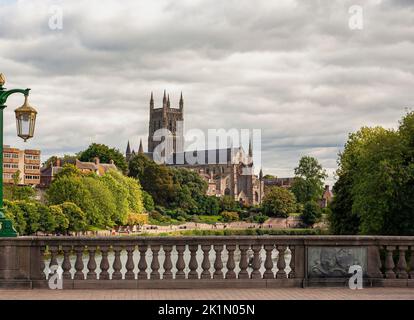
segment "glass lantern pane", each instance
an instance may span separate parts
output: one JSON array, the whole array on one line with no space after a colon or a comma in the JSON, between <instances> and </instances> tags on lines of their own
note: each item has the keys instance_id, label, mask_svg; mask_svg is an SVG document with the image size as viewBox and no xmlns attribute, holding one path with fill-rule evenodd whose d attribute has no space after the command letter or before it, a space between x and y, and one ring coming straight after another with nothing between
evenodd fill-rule
<instances>
[{"instance_id":1,"label":"glass lantern pane","mask_svg":"<svg viewBox=\"0 0 414 320\"><path fill-rule=\"evenodd\" d=\"M29 115L24 114L20 116L20 120L21 124L20 129L21 130L20 134L25 136L29 135L30 131L30 119Z\"/></svg>"}]
</instances>

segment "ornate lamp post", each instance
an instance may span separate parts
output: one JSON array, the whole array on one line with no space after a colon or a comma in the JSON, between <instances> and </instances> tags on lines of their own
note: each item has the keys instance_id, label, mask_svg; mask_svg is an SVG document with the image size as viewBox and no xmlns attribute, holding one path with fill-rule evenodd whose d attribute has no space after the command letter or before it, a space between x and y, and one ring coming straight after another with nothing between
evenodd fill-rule
<instances>
[{"instance_id":1,"label":"ornate lamp post","mask_svg":"<svg viewBox=\"0 0 414 320\"><path fill-rule=\"evenodd\" d=\"M35 109L28 104L28 97L30 89L15 89L7 90L3 87L5 83L5 78L3 74L0 74L0 237L15 237L18 235L12 224L12 221L5 217L3 207L3 111L6 107L5 104L9 96L15 93L22 93L25 97L25 101L23 105L15 110L17 130L17 135L25 141L30 138L33 137L37 112Z\"/></svg>"}]
</instances>

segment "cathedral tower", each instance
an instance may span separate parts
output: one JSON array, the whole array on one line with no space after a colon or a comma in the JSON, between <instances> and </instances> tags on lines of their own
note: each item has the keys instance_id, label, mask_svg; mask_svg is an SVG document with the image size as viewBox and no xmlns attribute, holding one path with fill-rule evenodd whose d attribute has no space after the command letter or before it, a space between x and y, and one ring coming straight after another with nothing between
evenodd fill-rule
<instances>
[{"instance_id":1,"label":"cathedral tower","mask_svg":"<svg viewBox=\"0 0 414 320\"><path fill-rule=\"evenodd\" d=\"M168 97L164 89L162 108L154 108L154 102L153 93L151 93L150 104L149 132L148 141L148 152L153 152L157 145L163 141L154 141L153 137L157 130L162 129L167 129L172 133L171 145L169 146L173 152L182 152L184 144L183 132L183 128L178 125L178 121L184 121L183 114L184 103L182 93L181 94L179 102L179 108L170 107L170 98L168 94Z\"/></svg>"}]
</instances>

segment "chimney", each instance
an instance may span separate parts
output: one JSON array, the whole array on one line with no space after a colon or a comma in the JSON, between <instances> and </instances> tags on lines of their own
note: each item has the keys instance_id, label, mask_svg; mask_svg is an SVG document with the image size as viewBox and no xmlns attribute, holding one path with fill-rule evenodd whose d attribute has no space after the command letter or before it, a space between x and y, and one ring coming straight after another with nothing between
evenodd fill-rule
<instances>
[{"instance_id":1,"label":"chimney","mask_svg":"<svg viewBox=\"0 0 414 320\"><path fill-rule=\"evenodd\" d=\"M59 158L57 158L55 162L55 166L57 167L61 167L61 159Z\"/></svg>"},{"instance_id":2,"label":"chimney","mask_svg":"<svg viewBox=\"0 0 414 320\"><path fill-rule=\"evenodd\" d=\"M97 165L101 164L100 163L100 159L97 157L94 158L94 163Z\"/></svg>"}]
</instances>

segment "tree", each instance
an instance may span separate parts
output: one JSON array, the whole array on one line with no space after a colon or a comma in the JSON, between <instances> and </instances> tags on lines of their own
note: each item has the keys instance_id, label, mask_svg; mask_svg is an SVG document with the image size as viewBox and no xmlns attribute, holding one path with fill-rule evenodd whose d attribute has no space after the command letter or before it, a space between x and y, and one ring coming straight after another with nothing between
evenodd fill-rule
<instances>
[{"instance_id":1,"label":"tree","mask_svg":"<svg viewBox=\"0 0 414 320\"><path fill-rule=\"evenodd\" d=\"M53 205L49 207L51 213L54 217L56 224L55 231L62 234L66 234L69 227L69 220L67 216L63 213L62 206L58 205Z\"/></svg>"},{"instance_id":2,"label":"tree","mask_svg":"<svg viewBox=\"0 0 414 320\"><path fill-rule=\"evenodd\" d=\"M301 215L302 220L306 225L311 226L317 222L321 217L322 216L322 212L320 207L317 202L312 201L308 201L304 206L304 209Z\"/></svg>"},{"instance_id":3,"label":"tree","mask_svg":"<svg viewBox=\"0 0 414 320\"><path fill-rule=\"evenodd\" d=\"M36 210L38 211L39 215L39 231L41 231L44 233L53 233L55 230L57 226L57 221L56 223L55 217L51 212L49 207L43 204L37 202L36 204L35 202Z\"/></svg>"},{"instance_id":4,"label":"tree","mask_svg":"<svg viewBox=\"0 0 414 320\"><path fill-rule=\"evenodd\" d=\"M94 158L98 157L102 163L108 163L113 160L118 169L122 171L123 173L127 173L128 167L127 163L122 153L118 150L114 148L111 148L103 144L93 143L85 150L78 153L78 157L80 161L88 161L90 162L94 160Z\"/></svg>"},{"instance_id":5,"label":"tree","mask_svg":"<svg viewBox=\"0 0 414 320\"><path fill-rule=\"evenodd\" d=\"M309 201L316 201L321 198L324 188L324 181L327 177L326 172L315 158L309 156L305 156L300 159L298 167L295 168L295 178L292 187L292 191L295 195L298 202L304 204Z\"/></svg>"},{"instance_id":6,"label":"tree","mask_svg":"<svg viewBox=\"0 0 414 320\"><path fill-rule=\"evenodd\" d=\"M414 111L406 115L400 122L399 130L388 130L381 127L369 128L365 127L350 135L343 152L339 156L337 175L338 179L334 187L334 199L331 206L331 212L329 219L332 231L336 233L350 233L396 235L409 235L414 233L414 195L413 186L414 178L413 161L414 147L412 143L412 135L414 131Z\"/></svg>"},{"instance_id":7,"label":"tree","mask_svg":"<svg viewBox=\"0 0 414 320\"><path fill-rule=\"evenodd\" d=\"M144 212L144 208L142 198L142 193L141 186L138 180L122 175L119 171L111 170L105 174L112 176L116 180L122 185L124 186L127 191L127 196L129 212L130 211L137 214Z\"/></svg>"},{"instance_id":8,"label":"tree","mask_svg":"<svg viewBox=\"0 0 414 320\"><path fill-rule=\"evenodd\" d=\"M86 215L77 205L71 202L65 202L59 205L61 208L63 213L67 218L69 222L68 229L70 231L77 232L84 231L87 229L88 225Z\"/></svg>"},{"instance_id":9,"label":"tree","mask_svg":"<svg viewBox=\"0 0 414 320\"><path fill-rule=\"evenodd\" d=\"M18 204L14 201L12 201L4 200L4 204L5 214L6 218L10 219L19 235L26 235L26 231L27 223L24 215L23 212Z\"/></svg>"},{"instance_id":10,"label":"tree","mask_svg":"<svg viewBox=\"0 0 414 320\"><path fill-rule=\"evenodd\" d=\"M159 165L152 163L146 167L144 173L144 177L140 181L143 189L150 193L156 203L167 207L175 200L177 192L178 186L174 184L173 175L171 171L164 165Z\"/></svg>"},{"instance_id":11,"label":"tree","mask_svg":"<svg viewBox=\"0 0 414 320\"><path fill-rule=\"evenodd\" d=\"M69 176L62 176L53 181L46 193L47 200L49 205L54 205L61 204L65 202L72 202L78 206L86 215L88 220L88 224L92 226L97 226L101 225L103 219L90 191L87 186L83 177Z\"/></svg>"},{"instance_id":12,"label":"tree","mask_svg":"<svg viewBox=\"0 0 414 320\"><path fill-rule=\"evenodd\" d=\"M113 195L107 186L99 177L95 176L90 176L82 178L82 182L87 190L89 191L94 208L96 208L96 213L92 220L88 216L88 223L92 225L101 228L113 227L114 223L111 218L116 215L116 209L114 197Z\"/></svg>"},{"instance_id":13,"label":"tree","mask_svg":"<svg viewBox=\"0 0 414 320\"><path fill-rule=\"evenodd\" d=\"M144 190L142 190L142 194L143 204L146 211L149 212L153 211L155 207L154 201L152 197L149 193Z\"/></svg>"},{"instance_id":14,"label":"tree","mask_svg":"<svg viewBox=\"0 0 414 320\"><path fill-rule=\"evenodd\" d=\"M220 212L220 202L219 198L215 196L202 195L196 198L197 206L197 210L196 214L209 215L218 215ZM231 207L233 206L228 206Z\"/></svg>"},{"instance_id":15,"label":"tree","mask_svg":"<svg viewBox=\"0 0 414 320\"><path fill-rule=\"evenodd\" d=\"M30 186L19 186L20 172L18 169L13 175L13 183L10 185L5 185L3 186L4 198L12 201L17 200L30 200L34 197L35 193L35 189Z\"/></svg>"},{"instance_id":16,"label":"tree","mask_svg":"<svg viewBox=\"0 0 414 320\"><path fill-rule=\"evenodd\" d=\"M240 204L236 201L235 201L233 197L227 195L220 197L220 207L221 211L239 211L240 209Z\"/></svg>"},{"instance_id":17,"label":"tree","mask_svg":"<svg viewBox=\"0 0 414 320\"><path fill-rule=\"evenodd\" d=\"M287 189L280 187L272 187L266 193L263 199L262 205L263 211L266 215L271 216L288 217L290 213L294 212L296 208L296 202L295 195Z\"/></svg>"},{"instance_id":18,"label":"tree","mask_svg":"<svg viewBox=\"0 0 414 320\"><path fill-rule=\"evenodd\" d=\"M40 213L35 203L28 201L21 200L13 202L19 207L19 208L23 214L23 217L26 223L25 234L30 235L34 234L41 229L40 220Z\"/></svg>"},{"instance_id":19,"label":"tree","mask_svg":"<svg viewBox=\"0 0 414 320\"><path fill-rule=\"evenodd\" d=\"M132 157L128 163L128 176L139 179L140 181L144 178L144 174L145 168L149 166L150 164L154 163L153 161L143 154L138 154L133 157L133 159Z\"/></svg>"},{"instance_id":20,"label":"tree","mask_svg":"<svg viewBox=\"0 0 414 320\"><path fill-rule=\"evenodd\" d=\"M109 174L105 174L105 175L101 177L102 180L110 191L113 196L115 204L116 209L111 219L116 225L125 225L127 220L127 216L129 211L128 194L129 196L128 191L126 187L116 179L113 175Z\"/></svg>"},{"instance_id":21,"label":"tree","mask_svg":"<svg viewBox=\"0 0 414 320\"><path fill-rule=\"evenodd\" d=\"M55 179L57 179L61 177L78 177L82 176L82 173L75 165L67 163L63 165L61 170L55 175Z\"/></svg>"}]
</instances>

